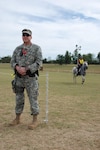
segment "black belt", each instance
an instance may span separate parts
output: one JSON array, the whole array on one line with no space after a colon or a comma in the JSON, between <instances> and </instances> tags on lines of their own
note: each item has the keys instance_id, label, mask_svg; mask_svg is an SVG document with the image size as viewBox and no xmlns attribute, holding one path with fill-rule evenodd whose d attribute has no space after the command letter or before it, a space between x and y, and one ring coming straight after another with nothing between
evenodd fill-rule
<instances>
[{"instance_id":1,"label":"black belt","mask_svg":"<svg viewBox=\"0 0 100 150\"><path fill-rule=\"evenodd\" d=\"M25 77L26 75L30 77L35 77L35 74L37 73L31 73L29 69L28 72L27 70ZM17 72L16 71L16 75L20 78L24 77L23 76Z\"/></svg>"}]
</instances>

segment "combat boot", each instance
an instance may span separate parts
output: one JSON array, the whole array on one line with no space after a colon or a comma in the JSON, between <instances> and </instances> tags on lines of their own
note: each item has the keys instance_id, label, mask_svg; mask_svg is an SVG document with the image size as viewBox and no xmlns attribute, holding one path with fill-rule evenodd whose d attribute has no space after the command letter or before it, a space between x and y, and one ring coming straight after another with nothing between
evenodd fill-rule
<instances>
[{"instance_id":1,"label":"combat boot","mask_svg":"<svg viewBox=\"0 0 100 150\"><path fill-rule=\"evenodd\" d=\"M13 126L20 124L20 118L21 114L16 114L16 118L8 125Z\"/></svg>"},{"instance_id":2,"label":"combat boot","mask_svg":"<svg viewBox=\"0 0 100 150\"><path fill-rule=\"evenodd\" d=\"M28 129L32 130L37 127L39 123L38 124L37 115L33 115L33 119L32 123L28 126Z\"/></svg>"}]
</instances>

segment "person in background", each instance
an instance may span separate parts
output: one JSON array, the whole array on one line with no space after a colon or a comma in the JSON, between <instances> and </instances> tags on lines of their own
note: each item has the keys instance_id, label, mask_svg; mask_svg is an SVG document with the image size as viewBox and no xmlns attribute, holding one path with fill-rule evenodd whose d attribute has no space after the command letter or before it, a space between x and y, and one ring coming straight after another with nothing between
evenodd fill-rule
<instances>
[{"instance_id":1,"label":"person in background","mask_svg":"<svg viewBox=\"0 0 100 150\"><path fill-rule=\"evenodd\" d=\"M80 70L84 62L84 60L82 56L80 54L77 62L77 71L78 69L77 75L81 74L80 73Z\"/></svg>"},{"instance_id":2,"label":"person in background","mask_svg":"<svg viewBox=\"0 0 100 150\"><path fill-rule=\"evenodd\" d=\"M15 78L12 83L13 89L15 93L16 97L16 103L15 110L16 118L9 124L12 126L18 125L20 122L20 118L24 108L25 101L24 90L26 89L27 94L29 99L30 105L31 115L33 116L32 123L31 122L28 126L29 129L33 129L38 126L38 122L37 117L39 113L39 108L38 101L37 96L38 98L38 84L39 68L41 67L42 61L42 52L40 46L37 45L32 43L31 41L32 37L32 31L29 29L23 29L22 32L22 37L23 43L14 50L11 60L11 66L13 69L15 73Z\"/></svg>"}]
</instances>

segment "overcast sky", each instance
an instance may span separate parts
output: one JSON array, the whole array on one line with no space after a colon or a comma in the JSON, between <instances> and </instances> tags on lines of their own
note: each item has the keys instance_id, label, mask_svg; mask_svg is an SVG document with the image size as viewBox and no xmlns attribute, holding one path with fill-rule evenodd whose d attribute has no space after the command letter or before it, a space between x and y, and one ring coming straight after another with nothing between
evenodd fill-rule
<instances>
[{"instance_id":1,"label":"overcast sky","mask_svg":"<svg viewBox=\"0 0 100 150\"><path fill-rule=\"evenodd\" d=\"M80 53L82 54L86 54L91 53L97 55L100 51L100 0L1 0L0 3L0 57L6 56L10 55L11 56L14 50L18 45L22 44L22 40L21 33L22 29L27 28L31 29L33 34L32 35L32 42L41 46L43 54L43 58L47 58L51 57L51 58L55 59L58 54L60 54L64 55L67 50L72 53L74 52L76 44L82 47Z\"/></svg>"}]
</instances>

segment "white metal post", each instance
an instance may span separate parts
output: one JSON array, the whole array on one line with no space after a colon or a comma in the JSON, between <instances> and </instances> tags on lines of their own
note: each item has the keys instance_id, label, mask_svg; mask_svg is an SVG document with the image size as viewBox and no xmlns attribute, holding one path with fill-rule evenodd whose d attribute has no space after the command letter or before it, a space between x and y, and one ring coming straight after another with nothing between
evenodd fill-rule
<instances>
[{"instance_id":1,"label":"white metal post","mask_svg":"<svg viewBox=\"0 0 100 150\"><path fill-rule=\"evenodd\" d=\"M46 74L46 113L45 120L44 120L47 124L48 120L48 71Z\"/></svg>"}]
</instances>

